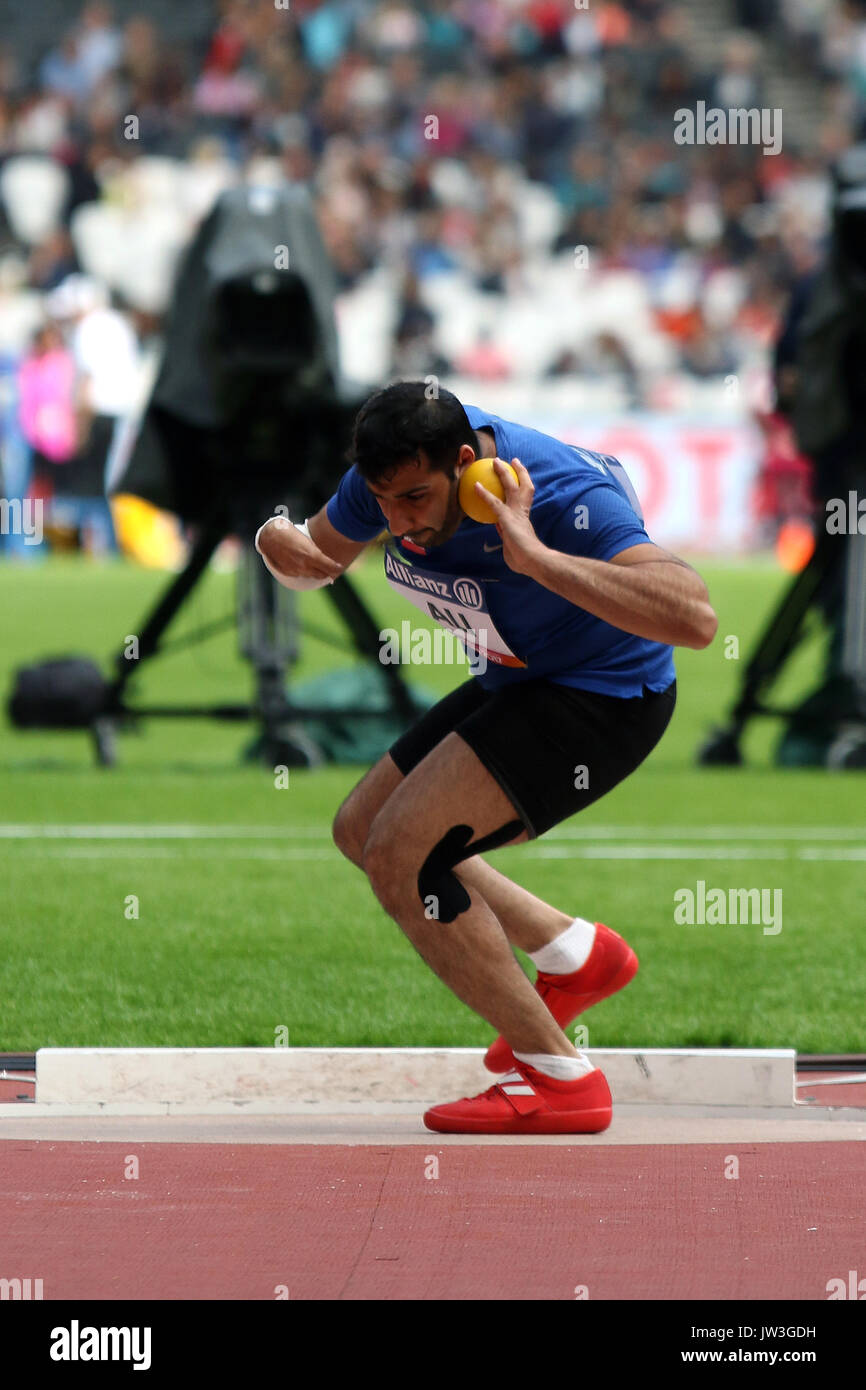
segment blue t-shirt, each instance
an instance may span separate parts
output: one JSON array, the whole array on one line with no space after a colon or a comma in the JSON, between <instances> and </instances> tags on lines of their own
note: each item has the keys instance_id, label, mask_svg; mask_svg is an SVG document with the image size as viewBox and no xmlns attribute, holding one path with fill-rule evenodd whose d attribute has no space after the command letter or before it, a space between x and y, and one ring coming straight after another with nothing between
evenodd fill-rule
<instances>
[{"instance_id":1,"label":"blue t-shirt","mask_svg":"<svg viewBox=\"0 0 866 1390\"><path fill-rule=\"evenodd\" d=\"M484 689L492 691L519 680L546 678L555 683L625 698L666 689L675 678L672 647L621 631L507 566L496 529L465 517L450 541L423 551L389 536L385 553L386 576L393 588L438 622L458 633L474 627L480 635L475 651L486 650L488 665L477 678ZM637 498L621 464L616 459L565 444L541 432L505 421L476 407L464 406L473 429L489 429L495 437L497 457L509 461L516 456L528 470L536 491L529 518L541 542L554 551L606 561L631 546L649 542ZM369 541L386 529L384 516L366 483L353 466L346 472L327 506L327 517L337 531L354 541Z\"/></svg>"}]
</instances>

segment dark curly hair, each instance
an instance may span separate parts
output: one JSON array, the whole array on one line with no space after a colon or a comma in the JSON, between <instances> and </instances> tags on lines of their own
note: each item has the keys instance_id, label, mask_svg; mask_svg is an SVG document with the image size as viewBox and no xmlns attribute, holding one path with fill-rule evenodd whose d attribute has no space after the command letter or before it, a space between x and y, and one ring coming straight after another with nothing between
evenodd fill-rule
<instances>
[{"instance_id":1,"label":"dark curly hair","mask_svg":"<svg viewBox=\"0 0 866 1390\"><path fill-rule=\"evenodd\" d=\"M367 399L356 417L350 459L365 480L372 483L386 478L408 462L419 461L419 450L425 450L432 468L449 473L456 462L456 456L463 443L477 449L477 438L461 403L454 394L440 387L435 398L428 398L429 386L423 381L401 381L379 390Z\"/></svg>"}]
</instances>

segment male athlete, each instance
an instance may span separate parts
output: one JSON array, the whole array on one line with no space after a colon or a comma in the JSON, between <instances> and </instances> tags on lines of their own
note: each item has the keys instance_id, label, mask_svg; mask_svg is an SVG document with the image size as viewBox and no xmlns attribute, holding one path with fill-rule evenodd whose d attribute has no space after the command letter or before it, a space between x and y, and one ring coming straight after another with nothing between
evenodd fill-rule
<instances>
[{"instance_id":1,"label":"male athlete","mask_svg":"<svg viewBox=\"0 0 866 1390\"><path fill-rule=\"evenodd\" d=\"M364 777L337 812L334 842L367 876L379 900L440 979L500 1034L486 1054L485 1065L505 1077L481 1095L435 1106L423 1116L428 1129L445 1132L516 1134L601 1132L611 1121L611 1096L605 1077L571 1043L562 1029L577 1015L627 984L639 968L635 954L617 932L544 903L485 862L482 852L535 838L596 800L633 771L656 745L671 718L677 693L671 647L705 648L718 627L704 581L687 564L650 542L631 486L619 463L463 404L444 388L430 400L424 382L400 382L371 395L355 419L352 463L327 505L301 526L278 516L261 527L256 543L270 572L289 588L313 588L334 581L386 525L386 575L397 592L440 622L460 632L479 672L425 712ZM496 513L494 526L471 521L458 502L459 475L477 458L510 460L518 480L498 461L504 502L477 483L476 492ZM510 948L527 951L538 971L534 989Z\"/></svg>"}]
</instances>

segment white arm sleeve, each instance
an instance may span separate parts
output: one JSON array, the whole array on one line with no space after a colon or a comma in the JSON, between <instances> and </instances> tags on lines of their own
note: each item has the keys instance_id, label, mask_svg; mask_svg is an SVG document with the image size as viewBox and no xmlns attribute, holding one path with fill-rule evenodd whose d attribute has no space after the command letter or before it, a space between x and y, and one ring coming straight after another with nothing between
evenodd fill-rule
<instances>
[{"instance_id":1,"label":"white arm sleeve","mask_svg":"<svg viewBox=\"0 0 866 1390\"><path fill-rule=\"evenodd\" d=\"M263 529L274 518L269 518L258 530L255 537L255 547L269 572L282 586L295 591L305 591L323 587L334 582L333 579L316 579L286 576L274 569L266 557L262 553L259 546L259 538ZM292 523L298 530L312 541L307 520L302 523Z\"/></svg>"},{"instance_id":2,"label":"white arm sleeve","mask_svg":"<svg viewBox=\"0 0 866 1390\"><path fill-rule=\"evenodd\" d=\"M309 529L308 519L305 519L303 523L292 523L298 530L308 538L312 539ZM259 537L264 529L274 517L270 517L259 528L256 533L254 541L255 549L261 554L259 543Z\"/></svg>"}]
</instances>

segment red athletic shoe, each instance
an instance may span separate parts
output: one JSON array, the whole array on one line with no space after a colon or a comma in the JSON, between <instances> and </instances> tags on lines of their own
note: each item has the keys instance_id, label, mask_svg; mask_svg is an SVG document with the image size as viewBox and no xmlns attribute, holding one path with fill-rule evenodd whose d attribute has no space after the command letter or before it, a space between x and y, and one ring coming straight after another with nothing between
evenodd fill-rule
<instances>
[{"instance_id":1,"label":"red athletic shoe","mask_svg":"<svg viewBox=\"0 0 866 1390\"><path fill-rule=\"evenodd\" d=\"M632 980L638 969L637 955L615 931L600 923L596 923L596 935L589 958L579 970L569 974L551 974L539 971L534 986L556 1020L563 1028L582 1012L621 989ZM512 1049L500 1035L488 1049L484 1059L486 1068L495 1073L508 1070L516 1065Z\"/></svg>"},{"instance_id":2,"label":"red athletic shoe","mask_svg":"<svg viewBox=\"0 0 866 1390\"><path fill-rule=\"evenodd\" d=\"M548 1077L526 1063L517 1062L514 1069L485 1092L475 1097L433 1107L424 1114L424 1125L431 1130L448 1133L506 1134L569 1134L602 1132L610 1125L612 1114L611 1094L604 1074L596 1069L574 1081L564 1082Z\"/></svg>"}]
</instances>

